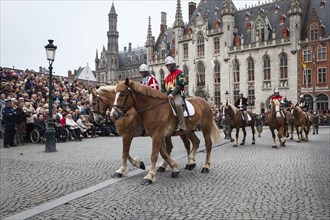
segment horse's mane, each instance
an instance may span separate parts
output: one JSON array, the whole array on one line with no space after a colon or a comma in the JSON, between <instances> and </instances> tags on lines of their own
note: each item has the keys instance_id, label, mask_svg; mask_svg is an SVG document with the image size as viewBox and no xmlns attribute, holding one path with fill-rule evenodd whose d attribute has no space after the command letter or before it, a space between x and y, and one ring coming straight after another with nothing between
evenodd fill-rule
<instances>
[{"instance_id":1,"label":"horse's mane","mask_svg":"<svg viewBox=\"0 0 330 220\"><path fill-rule=\"evenodd\" d=\"M131 87L135 92L148 96L155 98L162 99L167 99L167 95L163 93L148 86L146 86L140 83L130 80L129 81L129 87ZM126 90L127 85L126 87L125 81L121 81L117 83L116 90L117 92Z\"/></svg>"},{"instance_id":2,"label":"horse's mane","mask_svg":"<svg viewBox=\"0 0 330 220\"><path fill-rule=\"evenodd\" d=\"M113 86L109 85L107 86L101 86L98 90L97 88L97 92L105 91L108 92L115 92L116 90L116 86Z\"/></svg>"},{"instance_id":3,"label":"horse's mane","mask_svg":"<svg viewBox=\"0 0 330 220\"><path fill-rule=\"evenodd\" d=\"M233 105L229 103L228 102L228 106L232 109L235 114L240 111Z\"/></svg>"}]
</instances>

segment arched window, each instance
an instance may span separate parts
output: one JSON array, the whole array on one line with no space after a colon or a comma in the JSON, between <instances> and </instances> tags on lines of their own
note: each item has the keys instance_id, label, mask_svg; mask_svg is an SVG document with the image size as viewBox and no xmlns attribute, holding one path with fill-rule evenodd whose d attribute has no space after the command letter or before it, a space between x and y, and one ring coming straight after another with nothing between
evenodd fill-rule
<instances>
[{"instance_id":1,"label":"arched window","mask_svg":"<svg viewBox=\"0 0 330 220\"><path fill-rule=\"evenodd\" d=\"M205 67L203 63L204 62L199 61L197 64L197 86L205 86Z\"/></svg>"},{"instance_id":2,"label":"arched window","mask_svg":"<svg viewBox=\"0 0 330 220\"><path fill-rule=\"evenodd\" d=\"M197 36L197 56L200 57L204 57L204 37L202 33L200 32Z\"/></svg>"},{"instance_id":3,"label":"arched window","mask_svg":"<svg viewBox=\"0 0 330 220\"><path fill-rule=\"evenodd\" d=\"M264 24L260 19L258 22L257 20L256 29L256 41L265 41L265 29Z\"/></svg>"},{"instance_id":4,"label":"arched window","mask_svg":"<svg viewBox=\"0 0 330 220\"><path fill-rule=\"evenodd\" d=\"M279 57L280 61L280 79L287 79L288 77L288 65L287 54L285 53L281 53Z\"/></svg>"},{"instance_id":5,"label":"arched window","mask_svg":"<svg viewBox=\"0 0 330 220\"><path fill-rule=\"evenodd\" d=\"M270 59L269 55L265 55L263 58L263 88L270 88L271 86L271 72Z\"/></svg>"},{"instance_id":6,"label":"arched window","mask_svg":"<svg viewBox=\"0 0 330 220\"><path fill-rule=\"evenodd\" d=\"M160 85L163 85L164 83L164 77L165 79L164 74L163 68L162 70L161 68L159 72L160 78Z\"/></svg>"},{"instance_id":7,"label":"arched window","mask_svg":"<svg viewBox=\"0 0 330 220\"><path fill-rule=\"evenodd\" d=\"M287 88L289 87L288 78L288 63L287 54L283 52L279 55L279 71L280 69L279 76L279 87L283 87Z\"/></svg>"},{"instance_id":8,"label":"arched window","mask_svg":"<svg viewBox=\"0 0 330 220\"><path fill-rule=\"evenodd\" d=\"M236 59L235 58L233 65L233 75L234 83L239 83L240 81L240 73L239 75L240 70L239 61Z\"/></svg>"},{"instance_id":9,"label":"arched window","mask_svg":"<svg viewBox=\"0 0 330 220\"><path fill-rule=\"evenodd\" d=\"M189 70L186 64L185 66L184 64L183 69L183 73L184 73L187 84L189 84Z\"/></svg>"},{"instance_id":10,"label":"arched window","mask_svg":"<svg viewBox=\"0 0 330 220\"><path fill-rule=\"evenodd\" d=\"M317 102L317 111L325 111L329 109L329 97L328 99L327 95L323 94L319 94L317 97L316 104Z\"/></svg>"},{"instance_id":11,"label":"arched window","mask_svg":"<svg viewBox=\"0 0 330 220\"><path fill-rule=\"evenodd\" d=\"M220 63L218 61L214 61L214 82L215 84L219 84L221 82L220 77Z\"/></svg>"},{"instance_id":12,"label":"arched window","mask_svg":"<svg viewBox=\"0 0 330 220\"><path fill-rule=\"evenodd\" d=\"M248 80L249 82L253 82L255 78L254 69L254 59L251 57L249 57L247 61L248 65Z\"/></svg>"}]
</instances>

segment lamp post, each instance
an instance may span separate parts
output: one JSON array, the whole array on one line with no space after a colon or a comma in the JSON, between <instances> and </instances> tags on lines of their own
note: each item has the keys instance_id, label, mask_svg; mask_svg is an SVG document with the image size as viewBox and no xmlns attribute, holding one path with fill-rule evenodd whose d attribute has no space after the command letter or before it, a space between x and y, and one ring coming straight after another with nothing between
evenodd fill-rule
<instances>
[{"instance_id":1,"label":"lamp post","mask_svg":"<svg viewBox=\"0 0 330 220\"><path fill-rule=\"evenodd\" d=\"M46 129L46 135L45 152L56 152L55 133L55 131L53 119L53 104L52 85L52 69L53 69L52 65L55 59L55 53L57 48L58 47L53 45L53 40L48 40L49 44L45 46L46 51L47 59L49 62L49 110L48 125Z\"/></svg>"},{"instance_id":2,"label":"lamp post","mask_svg":"<svg viewBox=\"0 0 330 220\"><path fill-rule=\"evenodd\" d=\"M226 103L228 103L229 97L229 92L227 91L226 90L225 95Z\"/></svg>"}]
</instances>

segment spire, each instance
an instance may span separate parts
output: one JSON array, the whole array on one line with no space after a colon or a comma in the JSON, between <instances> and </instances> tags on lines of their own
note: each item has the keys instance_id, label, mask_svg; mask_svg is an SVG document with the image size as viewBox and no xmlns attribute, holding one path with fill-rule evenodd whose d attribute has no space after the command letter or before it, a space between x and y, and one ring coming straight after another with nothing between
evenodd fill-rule
<instances>
[{"instance_id":1,"label":"spire","mask_svg":"<svg viewBox=\"0 0 330 220\"><path fill-rule=\"evenodd\" d=\"M149 16L148 31L147 35L147 39L151 39L152 37L151 21L151 17Z\"/></svg>"},{"instance_id":2,"label":"spire","mask_svg":"<svg viewBox=\"0 0 330 220\"><path fill-rule=\"evenodd\" d=\"M99 60L98 55L98 50L96 48L96 56L95 61Z\"/></svg>"},{"instance_id":3,"label":"spire","mask_svg":"<svg viewBox=\"0 0 330 220\"><path fill-rule=\"evenodd\" d=\"M177 6L176 10L175 21L173 25L174 28L178 27L182 27L183 29L184 25L182 14L181 4L181 0L177 0Z\"/></svg>"},{"instance_id":4,"label":"spire","mask_svg":"<svg viewBox=\"0 0 330 220\"><path fill-rule=\"evenodd\" d=\"M113 1L112 3L112 7L111 5L110 13L108 14L112 14L117 15L116 12Z\"/></svg>"}]
</instances>

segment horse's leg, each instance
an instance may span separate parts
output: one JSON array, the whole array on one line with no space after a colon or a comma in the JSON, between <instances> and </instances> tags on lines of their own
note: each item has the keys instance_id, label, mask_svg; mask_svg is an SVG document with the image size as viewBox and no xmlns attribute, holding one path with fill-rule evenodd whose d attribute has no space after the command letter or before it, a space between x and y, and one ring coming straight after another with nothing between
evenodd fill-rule
<instances>
[{"instance_id":1,"label":"horse's leg","mask_svg":"<svg viewBox=\"0 0 330 220\"><path fill-rule=\"evenodd\" d=\"M252 132L252 143L250 144L254 145L255 143L255 122L253 121L251 121L251 127L250 125Z\"/></svg>"},{"instance_id":2,"label":"horse's leg","mask_svg":"<svg viewBox=\"0 0 330 220\"><path fill-rule=\"evenodd\" d=\"M168 155L172 155L171 154L173 148L173 145L171 139L171 137L166 137L165 140L165 145ZM165 172L165 170L168 164L167 163L164 159L163 159L161 164L159 168L158 166L157 172ZM185 147L186 147L185 141L184 143ZM189 140L187 141L189 142ZM187 144L189 145L189 143Z\"/></svg>"},{"instance_id":3,"label":"horse's leg","mask_svg":"<svg viewBox=\"0 0 330 220\"><path fill-rule=\"evenodd\" d=\"M167 152L166 146L163 144L164 145L160 145L159 152L160 150L160 153L164 160L165 160L172 170L172 174L171 177L173 178L177 178L179 174L179 170L177 165L176 163L170 156ZM162 143L164 143L163 141Z\"/></svg>"},{"instance_id":4,"label":"horse's leg","mask_svg":"<svg viewBox=\"0 0 330 220\"><path fill-rule=\"evenodd\" d=\"M203 135L205 140L206 154L206 159L201 172L204 173L209 173L210 167L211 154L212 146L211 134L212 133L203 131Z\"/></svg>"},{"instance_id":5,"label":"horse's leg","mask_svg":"<svg viewBox=\"0 0 330 220\"><path fill-rule=\"evenodd\" d=\"M273 142L272 148L277 148L276 143L275 137L276 139L275 133L275 129L270 129L271 131Z\"/></svg>"},{"instance_id":6,"label":"horse's leg","mask_svg":"<svg viewBox=\"0 0 330 220\"><path fill-rule=\"evenodd\" d=\"M292 122L290 125L291 129L291 133L290 140L293 140L293 138L294 126Z\"/></svg>"},{"instance_id":7,"label":"horse's leg","mask_svg":"<svg viewBox=\"0 0 330 220\"><path fill-rule=\"evenodd\" d=\"M158 156L160 149L162 149L161 151L163 155L163 158L168 162L166 163L170 164L168 160L167 159L168 156L166 152L165 145L165 141L161 135L159 133L158 135L154 135L152 138L152 147L150 167L148 174L144 177L144 179L141 184L144 185L148 185L153 183L151 182L155 182L156 176L156 171L155 173L156 168L156 164L158 157Z\"/></svg>"},{"instance_id":8,"label":"horse's leg","mask_svg":"<svg viewBox=\"0 0 330 220\"><path fill-rule=\"evenodd\" d=\"M243 136L243 138L241 144L239 145L244 145L245 144L246 136L246 129L244 125L242 128Z\"/></svg>"},{"instance_id":9,"label":"horse's leg","mask_svg":"<svg viewBox=\"0 0 330 220\"><path fill-rule=\"evenodd\" d=\"M123 177L122 176L127 174L127 160L129 156L129 152L131 144L133 137L132 135L126 134L122 134L122 144L123 142L122 151L122 160L120 168L116 171L115 172L112 176L112 177L117 178Z\"/></svg>"},{"instance_id":10,"label":"horse's leg","mask_svg":"<svg viewBox=\"0 0 330 220\"><path fill-rule=\"evenodd\" d=\"M228 136L230 141L233 142L234 142L234 140L231 135L232 133L233 128L230 126L229 125L228 132Z\"/></svg>"},{"instance_id":11,"label":"horse's leg","mask_svg":"<svg viewBox=\"0 0 330 220\"><path fill-rule=\"evenodd\" d=\"M281 147L285 147L285 141L282 140L283 137L284 139L285 131L286 130L284 126L282 126L278 131L278 137L280 144Z\"/></svg>"},{"instance_id":12,"label":"horse's leg","mask_svg":"<svg viewBox=\"0 0 330 220\"><path fill-rule=\"evenodd\" d=\"M233 147L237 147L238 145L239 129L239 128L240 127L236 128L236 140L234 145L233 146Z\"/></svg>"},{"instance_id":13,"label":"horse's leg","mask_svg":"<svg viewBox=\"0 0 330 220\"><path fill-rule=\"evenodd\" d=\"M299 128L301 127L297 126L296 125L296 130L298 138L297 142L301 142L300 128L299 130Z\"/></svg>"},{"instance_id":14,"label":"horse's leg","mask_svg":"<svg viewBox=\"0 0 330 220\"><path fill-rule=\"evenodd\" d=\"M188 163L185 168L186 169L191 170L195 168L196 166L196 161L195 157L196 157L197 150L199 147L200 141L194 132L191 132L187 134L188 137L192 143L193 147L191 151L189 152L187 148L188 158ZM189 147L190 149L190 144Z\"/></svg>"}]
</instances>

